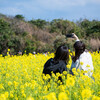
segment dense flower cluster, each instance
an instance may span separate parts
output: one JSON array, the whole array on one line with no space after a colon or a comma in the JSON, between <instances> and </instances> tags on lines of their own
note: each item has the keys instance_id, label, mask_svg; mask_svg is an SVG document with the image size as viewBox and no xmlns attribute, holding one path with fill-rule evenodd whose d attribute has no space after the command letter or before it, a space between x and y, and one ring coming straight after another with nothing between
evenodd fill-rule
<instances>
[{"instance_id":1,"label":"dense flower cluster","mask_svg":"<svg viewBox=\"0 0 100 100\"><path fill-rule=\"evenodd\" d=\"M100 100L100 54L99 54L96 52L95 52L91 54L93 59L94 70L93 73L93 77L91 78L87 76L83 75L84 72L74 69L73 70L74 76L70 75L68 71L61 74L57 73L56 76L53 72L51 77L48 75L42 75L43 68L44 64L49 58L54 57L54 54L52 53L47 55L41 54L32 55L32 54L27 55L25 54L21 56L13 55L15 56L10 56L10 55L3 57L0 54L0 100ZM66 67L70 68L72 60L70 59L69 63ZM59 76L62 77L63 81L62 83L59 79L58 81L58 79ZM89 67L89 65L86 66Z\"/></svg>"}]
</instances>

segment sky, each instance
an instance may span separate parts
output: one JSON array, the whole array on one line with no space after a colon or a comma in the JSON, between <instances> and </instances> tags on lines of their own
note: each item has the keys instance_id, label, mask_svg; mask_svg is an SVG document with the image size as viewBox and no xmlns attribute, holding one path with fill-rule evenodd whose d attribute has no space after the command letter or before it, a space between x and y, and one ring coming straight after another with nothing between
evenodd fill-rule
<instances>
[{"instance_id":1,"label":"sky","mask_svg":"<svg viewBox=\"0 0 100 100\"><path fill-rule=\"evenodd\" d=\"M0 0L0 13L10 16L14 16L18 14L20 14L24 16L26 20L39 19L43 19L49 21L53 20L54 19L66 19L72 21L76 21L82 19L86 19L84 18L91 20L99 20L100 22L100 0Z\"/></svg>"}]
</instances>

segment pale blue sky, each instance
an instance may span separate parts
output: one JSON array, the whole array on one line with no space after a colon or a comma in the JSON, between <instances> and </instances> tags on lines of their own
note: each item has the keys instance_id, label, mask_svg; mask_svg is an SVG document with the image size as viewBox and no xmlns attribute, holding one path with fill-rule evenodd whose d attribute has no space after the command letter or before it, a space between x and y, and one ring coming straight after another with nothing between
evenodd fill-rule
<instances>
[{"instance_id":1,"label":"pale blue sky","mask_svg":"<svg viewBox=\"0 0 100 100\"><path fill-rule=\"evenodd\" d=\"M90 20L91 20L95 19L100 21L100 0L0 0L0 13L8 15L16 16L14 15L20 14L24 16L26 20L36 19L41 18L39 19L44 19L50 21L54 19L62 18L63 19L67 19L71 21L76 21L80 19L81 17L82 19L86 18Z\"/></svg>"}]
</instances>

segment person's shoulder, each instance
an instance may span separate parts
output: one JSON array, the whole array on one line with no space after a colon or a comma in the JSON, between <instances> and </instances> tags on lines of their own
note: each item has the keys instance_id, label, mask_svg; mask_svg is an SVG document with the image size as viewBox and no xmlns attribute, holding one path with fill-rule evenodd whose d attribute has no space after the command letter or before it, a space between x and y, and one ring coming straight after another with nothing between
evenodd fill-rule
<instances>
[{"instance_id":1,"label":"person's shoulder","mask_svg":"<svg viewBox=\"0 0 100 100\"><path fill-rule=\"evenodd\" d=\"M50 63L54 61L53 58L51 58L47 60L46 63Z\"/></svg>"},{"instance_id":2,"label":"person's shoulder","mask_svg":"<svg viewBox=\"0 0 100 100\"><path fill-rule=\"evenodd\" d=\"M53 61L53 58L51 58L47 60L48 62Z\"/></svg>"},{"instance_id":3,"label":"person's shoulder","mask_svg":"<svg viewBox=\"0 0 100 100\"><path fill-rule=\"evenodd\" d=\"M88 58L87 61L90 57L91 59L91 54L88 52L84 51L80 56L80 59L84 59Z\"/></svg>"},{"instance_id":4,"label":"person's shoulder","mask_svg":"<svg viewBox=\"0 0 100 100\"><path fill-rule=\"evenodd\" d=\"M90 52L85 52L85 55L90 56L91 56Z\"/></svg>"},{"instance_id":5,"label":"person's shoulder","mask_svg":"<svg viewBox=\"0 0 100 100\"><path fill-rule=\"evenodd\" d=\"M82 58L86 56L86 52L83 52L80 56L79 58Z\"/></svg>"},{"instance_id":6,"label":"person's shoulder","mask_svg":"<svg viewBox=\"0 0 100 100\"><path fill-rule=\"evenodd\" d=\"M48 67L49 66L50 66L53 61L53 58L49 58L51 59L48 59L44 65L44 68Z\"/></svg>"},{"instance_id":7,"label":"person's shoulder","mask_svg":"<svg viewBox=\"0 0 100 100\"><path fill-rule=\"evenodd\" d=\"M88 51L84 51L80 56L82 57L83 56L89 55L89 52Z\"/></svg>"}]
</instances>

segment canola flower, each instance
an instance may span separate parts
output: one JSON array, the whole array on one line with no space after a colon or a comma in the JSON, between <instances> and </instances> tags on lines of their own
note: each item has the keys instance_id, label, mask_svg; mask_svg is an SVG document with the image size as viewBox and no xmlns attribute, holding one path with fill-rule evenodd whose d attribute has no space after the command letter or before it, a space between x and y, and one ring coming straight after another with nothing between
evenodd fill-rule
<instances>
[{"instance_id":1,"label":"canola flower","mask_svg":"<svg viewBox=\"0 0 100 100\"><path fill-rule=\"evenodd\" d=\"M52 78L50 75L46 75L46 76L42 74L44 64L49 58L54 57L54 53L48 54L49 55L40 54L32 55L31 53L28 55L25 54L21 56L13 55L15 56L10 56L8 51L8 56L2 57L2 55L0 55L0 100L100 100L100 53L94 52L95 53L91 53L93 60L94 69L93 73L93 77L91 78L82 74L84 72L74 69L72 70L75 75L73 76L69 74L69 71L64 71L62 74L58 73L55 75L56 74L52 73ZM70 69L70 68L72 61L70 56L70 60L69 63L66 67ZM59 81L58 82L58 77L62 77L63 82ZM81 64L83 64L82 61ZM89 67L89 65L86 66Z\"/></svg>"},{"instance_id":2,"label":"canola flower","mask_svg":"<svg viewBox=\"0 0 100 100\"><path fill-rule=\"evenodd\" d=\"M92 93L90 89L83 89L81 94L83 99L87 99L90 98Z\"/></svg>"},{"instance_id":3,"label":"canola flower","mask_svg":"<svg viewBox=\"0 0 100 100\"><path fill-rule=\"evenodd\" d=\"M60 94L59 92L58 99L59 100L69 100L66 93L65 92L61 92Z\"/></svg>"},{"instance_id":4,"label":"canola flower","mask_svg":"<svg viewBox=\"0 0 100 100\"><path fill-rule=\"evenodd\" d=\"M34 98L30 96L30 97L27 98L27 100L34 100Z\"/></svg>"}]
</instances>

